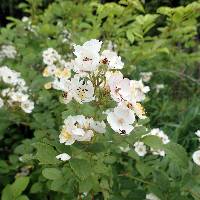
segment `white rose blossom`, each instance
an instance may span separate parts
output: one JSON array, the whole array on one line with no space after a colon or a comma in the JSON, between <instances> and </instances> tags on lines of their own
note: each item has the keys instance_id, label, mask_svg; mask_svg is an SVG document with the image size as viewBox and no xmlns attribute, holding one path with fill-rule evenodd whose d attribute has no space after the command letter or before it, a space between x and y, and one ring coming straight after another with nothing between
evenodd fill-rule
<instances>
[{"instance_id":1,"label":"white rose blossom","mask_svg":"<svg viewBox=\"0 0 200 200\"><path fill-rule=\"evenodd\" d=\"M104 50L102 53L101 57L101 61L103 64L107 64L109 69L122 69L124 65L125 64L121 61L121 57L116 55L118 54L117 53L113 51L109 50Z\"/></svg>"},{"instance_id":2,"label":"white rose blossom","mask_svg":"<svg viewBox=\"0 0 200 200\"><path fill-rule=\"evenodd\" d=\"M99 64L100 57L99 52L101 48L102 42L99 41L95 39L92 39L92 40L85 42L82 46L78 45L74 45L74 53L76 56L75 60L74 61L74 71L79 72L89 72L94 71L98 68Z\"/></svg>"},{"instance_id":3,"label":"white rose blossom","mask_svg":"<svg viewBox=\"0 0 200 200\"><path fill-rule=\"evenodd\" d=\"M200 150L198 150L194 152L192 156L193 161L199 166L200 166Z\"/></svg>"},{"instance_id":4,"label":"white rose blossom","mask_svg":"<svg viewBox=\"0 0 200 200\"><path fill-rule=\"evenodd\" d=\"M134 144L134 149L137 154L142 157L146 155L147 153L147 149L146 145L142 142L139 142L139 141Z\"/></svg>"},{"instance_id":5,"label":"white rose blossom","mask_svg":"<svg viewBox=\"0 0 200 200\"><path fill-rule=\"evenodd\" d=\"M116 106L113 111L107 114L107 120L111 127L114 131L119 133L123 135L126 134L130 134L130 132L134 129L133 124L135 120L135 116L134 111L131 110L126 107L122 106Z\"/></svg>"}]
</instances>

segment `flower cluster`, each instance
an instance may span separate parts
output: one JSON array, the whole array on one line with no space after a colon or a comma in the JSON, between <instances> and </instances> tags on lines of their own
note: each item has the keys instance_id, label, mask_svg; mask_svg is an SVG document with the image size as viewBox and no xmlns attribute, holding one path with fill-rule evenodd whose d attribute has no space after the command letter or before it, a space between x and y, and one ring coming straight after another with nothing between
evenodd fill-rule
<instances>
[{"instance_id":1,"label":"flower cluster","mask_svg":"<svg viewBox=\"0 0 200 200\"><path fill-rule=\"evenodd\" d=\"M147 134L141 137L143 138L150 135L156 136L160 138L163 144L166 144L170 142L169 138L168 137L163 131L158 128L155 128L153 129ZM141 141L137 141L134 145L134 149L136 153L140 156L145 156L147 153L147 149L148 149L146 145ZM156 155L165 156L165 151L161 149L156 149L150 148L150 153L151 151L153 155Z\"/></svg>"},{"instance_id":2,"label":"flower cluster","mask_svg":"<svg viewBox=\"0 0 200 200\"><path fill-rule=\"evenodd\" d=\"M53 88L62 92L61 102L67 104L71 101L74 100L80 104L92 102L93 105L106 107L106 110L102 112L107 115L107 121L115 132L123 135L131 133L134 128L134 124L138 118L142 119L146 118L144 109L140 103L145 100L146 94L149 90L149 87L145 86L141 80L130 80L124 77L120 71L124 66L120 56L118 56L116 52L108 49L100 52L102 44L102 42L94 39L86 42L81 46L79 45L74 45L74 52L75 58L69 62L65 62L57 52L57 51L51 48L48 49L43 52L43 61L46 66L43 73L43 76L52 78L52 81L46 84L44 88L48 89ZM60 136L60 143L65 143L66 145L70 145L77 141L90 141L94 135L94 131L98 133L104 133L106 125L103 121L101 122L93 120L93 118L87 118L81 114L76 116L69 116L65 121ZM107 102L113 102L116 107L107 109Z\"/></svg>"},{"instance_id":3,"label":"flower cluster","mask_svg":"<svg viewBox=\"0 0 200 200\"><path fill-rule=\"evenodd\" d=\"M75 116L70 116L66 119L64 120L64 124L62 128L61 134L59 135L60 143L64 143L66 145L70 145L74 143L76 141L90 141L91 139L94 135L94 131L97 133L105 133L105 130L106 126L104 122L94 121L93 118L86 118L86 117L82 115L79 115Z\"/></svg>"},{"instance_id":4,"label":"flower cluster","mask_svg":"<svg viewBox=\"0 0 200 200\"><path fill-rule=\"evenodd\" d=\"M0 49L0 61L6 58L13 59L16 57L17 53L17 52L14 46L10 45L2 45Z\"/></svg>"},{"instance_id":5,"label":"flower cluster","mask_svg":"<svg viewBox=\"0 0 200 200\"><path fill-rule=\"evenodd\" d=\"M198 150L194 152L192 156L193 160L196 164L200 166L200 150ZM197 135L199 142L200 140L200 130L198 130L194 133Z\"/></svg>"},{"instance_id":6,"label":"flower cluster","mask_svg":"<svg viewBox=\"0 0 200 200\"><path fill-rule=\"evenodd\" d=\"M61 56L56 50L52 48L48 48L47 50L43 51L43 61L46 66L45 70L44 68L43 76L46 77L51 77L53 80L44 85L46 89L50 89L51 87L58 90L65 91L66 88L65 88L68 83L66 83L71 76L71 71L69 68L69 63L65 62L61 57Z\"/></svg>"},{"instance_id":7,"label":"flower cluster","mask_svg":"<svg viewBox=\"0 0 200 200\"><path fill-rule=\"evenodd\" d=\"M20 106L23 111L27 113L31 113L34 108L34 102L29 99L28 91L28 87L26 86L26 82L21 77L20 73L16 72L17 71L12 70L6 66L2 66L1 68L0 66L0 80L5 84L6 88L2 89L1 93L0 94L1 95L0 100L0 106L1 108L4 104L3 98L7 103L8 105L12 107L15 106Z\"/></svg>"}]
</instances>

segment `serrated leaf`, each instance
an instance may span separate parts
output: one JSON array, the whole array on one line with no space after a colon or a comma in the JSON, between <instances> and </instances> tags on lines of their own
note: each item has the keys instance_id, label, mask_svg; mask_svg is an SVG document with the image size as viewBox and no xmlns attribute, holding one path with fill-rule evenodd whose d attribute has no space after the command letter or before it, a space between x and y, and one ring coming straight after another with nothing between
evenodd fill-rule
<instances>
[{"instance_id":1,"label":"serrated leaf","mask_svg":"<svg viewBox=\"0 0 200 200\"><path fill-rule=\"evenodd\" d=\"M152 171L152 167L149 166L142 162L138 161L136 164L136 168L138 171L144 178L148 176Z\"/></svg>"},{"instance_id":2,"label":"serrated leaf","mask_svg":"<svg viewBox=\"0 0 200 200\"><path fill-rule=\"evenodd\" d=\"M79 184L79 192L89 192L93 187L92 177L87 177L86 179L82 180Z\"/></svg>"},{"instance_id":3,"label":"serrated leaf","mask_svg":"<svg viewBox=\"0 0 200 200\"><path fill-rule=\"evenodd\" d=\"M189 163L188 162L187 152L185 150L181 145L171 142L169 143L165 145L164 144L164 149L166 153L167 156L175 163L176 163L184 168L187 168Z\"/></svg>"},{"instance_id":4,"label":"serrated leaf","mask_svg":"<svg viewBox=\"0 0 200 200\"><path fill-rule=\"evenodd\" d=\"M90 163L86 160L80 159L71 159L69 162L71 167L74 172L79 178L83 180L87 178L91 173L91 167Z\"/></svg>"},{"instance_id":5,"label":"serrated leaf","mask_svg":"<svg viewBox=\"0 0 200 200\"><path fill-rule=\"evenodd\" d=\"M42 174L44 177L50 180L62 179L60 178L62 178L62 174L61 171L55 168L45 168L44 170L43 168Z\"/></svg>"},{"instance_id":6,"label":"serrated leaf","mask_svg":"<svg viewBox=\"0 0 200 200\"><path fill-rule=\"evenodd\" d=\"M126 33L126 35L129 41L132 43L134 42L135 38L131 30L128 30Z\"/></svg>"},{"instance_id":7,"label":"serrated leaf","mask_svg":"<svg viewBox=\"0 0 200 200\"><path fill-rule=\"evenodd\" d=\"M163 144L161 138L160 138L157 136L152 135L149 135L145 136L142 140L145 144L152 148L156 149L160 149L163 148L164 145Z\"/></svg>"},{"instance_id":8,"label":"serrated leaf","mask_svg":"<svg viewBox=\"0 0 200 200\"><path fill-rule=\"evenodd\" d=\"M37 150L37 154L36 152L35 158L39 160L40 162L40 164L58 164L60 160L56 159L57 153L52 146L48 145L47 144L38 142L38 143L33 144L33 145Z\"/></svg>"}]
</instances>

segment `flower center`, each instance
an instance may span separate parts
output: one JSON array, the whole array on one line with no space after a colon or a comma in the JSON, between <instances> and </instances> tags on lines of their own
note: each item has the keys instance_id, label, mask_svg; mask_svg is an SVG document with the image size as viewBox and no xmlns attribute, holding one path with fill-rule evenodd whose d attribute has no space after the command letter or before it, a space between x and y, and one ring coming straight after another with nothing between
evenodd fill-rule
<instances>
[{"instance_id":1,"label":"flower center","mask_svg":"<svg viewBox=\"0 0 200 200\"><path fill-rule=\"evenodd\" d=\"M63 130L61 134L62 134L65 139L68 140L72 138L72 136L68 131L64 130Z\"/></svg>"}]
</instances>

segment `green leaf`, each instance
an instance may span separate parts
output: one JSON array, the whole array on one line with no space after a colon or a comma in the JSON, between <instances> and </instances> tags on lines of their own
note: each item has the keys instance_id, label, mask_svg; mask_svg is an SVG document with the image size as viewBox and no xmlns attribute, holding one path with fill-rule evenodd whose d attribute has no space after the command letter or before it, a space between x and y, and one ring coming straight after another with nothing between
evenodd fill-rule
<instances>
[{"instance_id":1,"label":"green leaf","mask_svg":"<svg viewBox=\"0 0 200 200\"><path fill-rule=\"evenodd\" d=\"M167 157L169 157L173 162L178 164L179 165L184 168L187 168L189 163L188 160L187 153L184 148L181 145L171 142L169 143L165 145L164 144L164 149L166 153Z\"/></svg>"},{"instance_id":2,"label":"green leaf","mask_svg":"<svg viewBox=\"0 0 200 200\"><path fill-rule=\"evenodd\" d=\"M155 149L162 149L164 145L163 144L161 139L157 136L151 135L147 135L149 136L145 136L142 140L145 144Z\"/></svg>"},{"instance_id":3,"label":"green leaf","mask_svg":"<svg viewBox=\"0 0 200 200\"><path fill-rule=\"evenodd\" d=\"M79 184L79 192L89 192L93 187L92 177L87 177L86 179L82 180Z\"/></svg>"},{"instance_id":4,"label":"green leaf","mask_svg":"<svg viewBox=\"0 0 200 200\"><path fill-rule=\"evenodd\" d=\"M71 167L74 172L79 178L83 180L87 178L91 173L91 167L90 163L86 160L80 159L71 159L69 162Z\"/></svg>"},{"instance_id":5,"label":"green leaf","mask_svg":"<svg viewBox=\"0 0 200 200\"><path fill-rule=\"evenodd\" d=\"M30 190L30 193L35 193L42 192L42 184L37 182L33 184Z\"/></svg>"},{"instance_id":6,"label":"green leaf","mask_svg":"<svg viewBox=\"0 0 200 200\"><path fill-rule=\"evenodd\" d=\"M47 144L38 142L38 143L33 144L33 145L37 150L37 154L36 152L35 158L39 160L40 162L40 164L58 164L60 160L56 159L57 153L52 146L48 145Z\"/></svg>"},{"instance_id":7,"label":"green leaf","mask_svg":"<svg viewBox=\"0 0 200 200\"><path fill-rule=\"evenodd\" d=\"M158 189L159 187L161 191L166 192L167 192L170 187L170 184L169 179L166 173L162 171L155 171L153 174L153 176L157 185L158 185Z\"/></svg>"},{"instance_id":8,"label":"green leaf","mask_svg":"<svg viewBox=\"0 0 200 200\"><path fill-rule=\"evenodd\" d=\"M43 168L42 174L44 177L50 180L62 179L60 178L62 178L62 174L61 171L55 168L45 168L44 170Z\"/></svg>"},{"instance_id":9,"label":"green leaf","mask_svg":"<svg viewBox=\"0 0 200 200\"><path fill-rule=\"evenodd\" d=\"M136 164L136 168L138 171L144 178L148 176L152 171L152 167L145 164L145 163L138 161Z\"/></svg>"},{"instance_id":10,"label":"green leaf","mask_svg":"<svg viewBox=\"0 0 200 200\"><path fill-rule=\"evenodd\" d=\"M7 186L3 189L2 193L1 200L13 200L14 198L11 186L9 183L8 185L5 185Z\"/></svg>"},{"instance_id":11,"label":"green leaf","mask_svg":"<svg viewBox=\"0 0 200 200\"><path fill-rule=\"evenodd\" d=\"M129 41L132 43L134 42L135 38L131 30L128 30L126 33L126 35Z\"/></svg>"},{"instance_id":12,"label":"green leaf","mask_svg":"<svg viewBox=\"0 0 200 200\"><path fill-rule=\"evenodd\" d=\"M17 178L13 184L11 186L12 191L15 197L19 196L24 191L28 185L29 181L29 177L20 177L18 178Z\"/></svg>"},{"instance_id":13,"label":"green leaf","mask_svg":"<svg viewBox=\"0 0 200 200\"><path fill-rule=\"evenodd\" d=\"M57 179L53 180L50 186L50 189L54 191L63 191L64 188L63 187L66 183L67 181L63 178L61 179Z\"/></svg>"},{"instance_id":14,"label":"green leaf","mask_svg":"<svg viewBox=\"0 0 200 200\"><path fill-rule=\"evenodd\" d=\"M29 199L26 195L22 195L20 196L15 200L29 200Z\"/></svg>"},{"instance_id":15,"label":"green leaf","mask_svg":"<svg viewBox=\"0 0 200 200\"><path fill-rule=\"evenodd\" d=\"M147 134L147 131L145 127L141 126L137 127L136 127L131 134L126 137L126 141L130 144L132 144L139 140L143 135Z\"/></svg>"}]
</instances>

